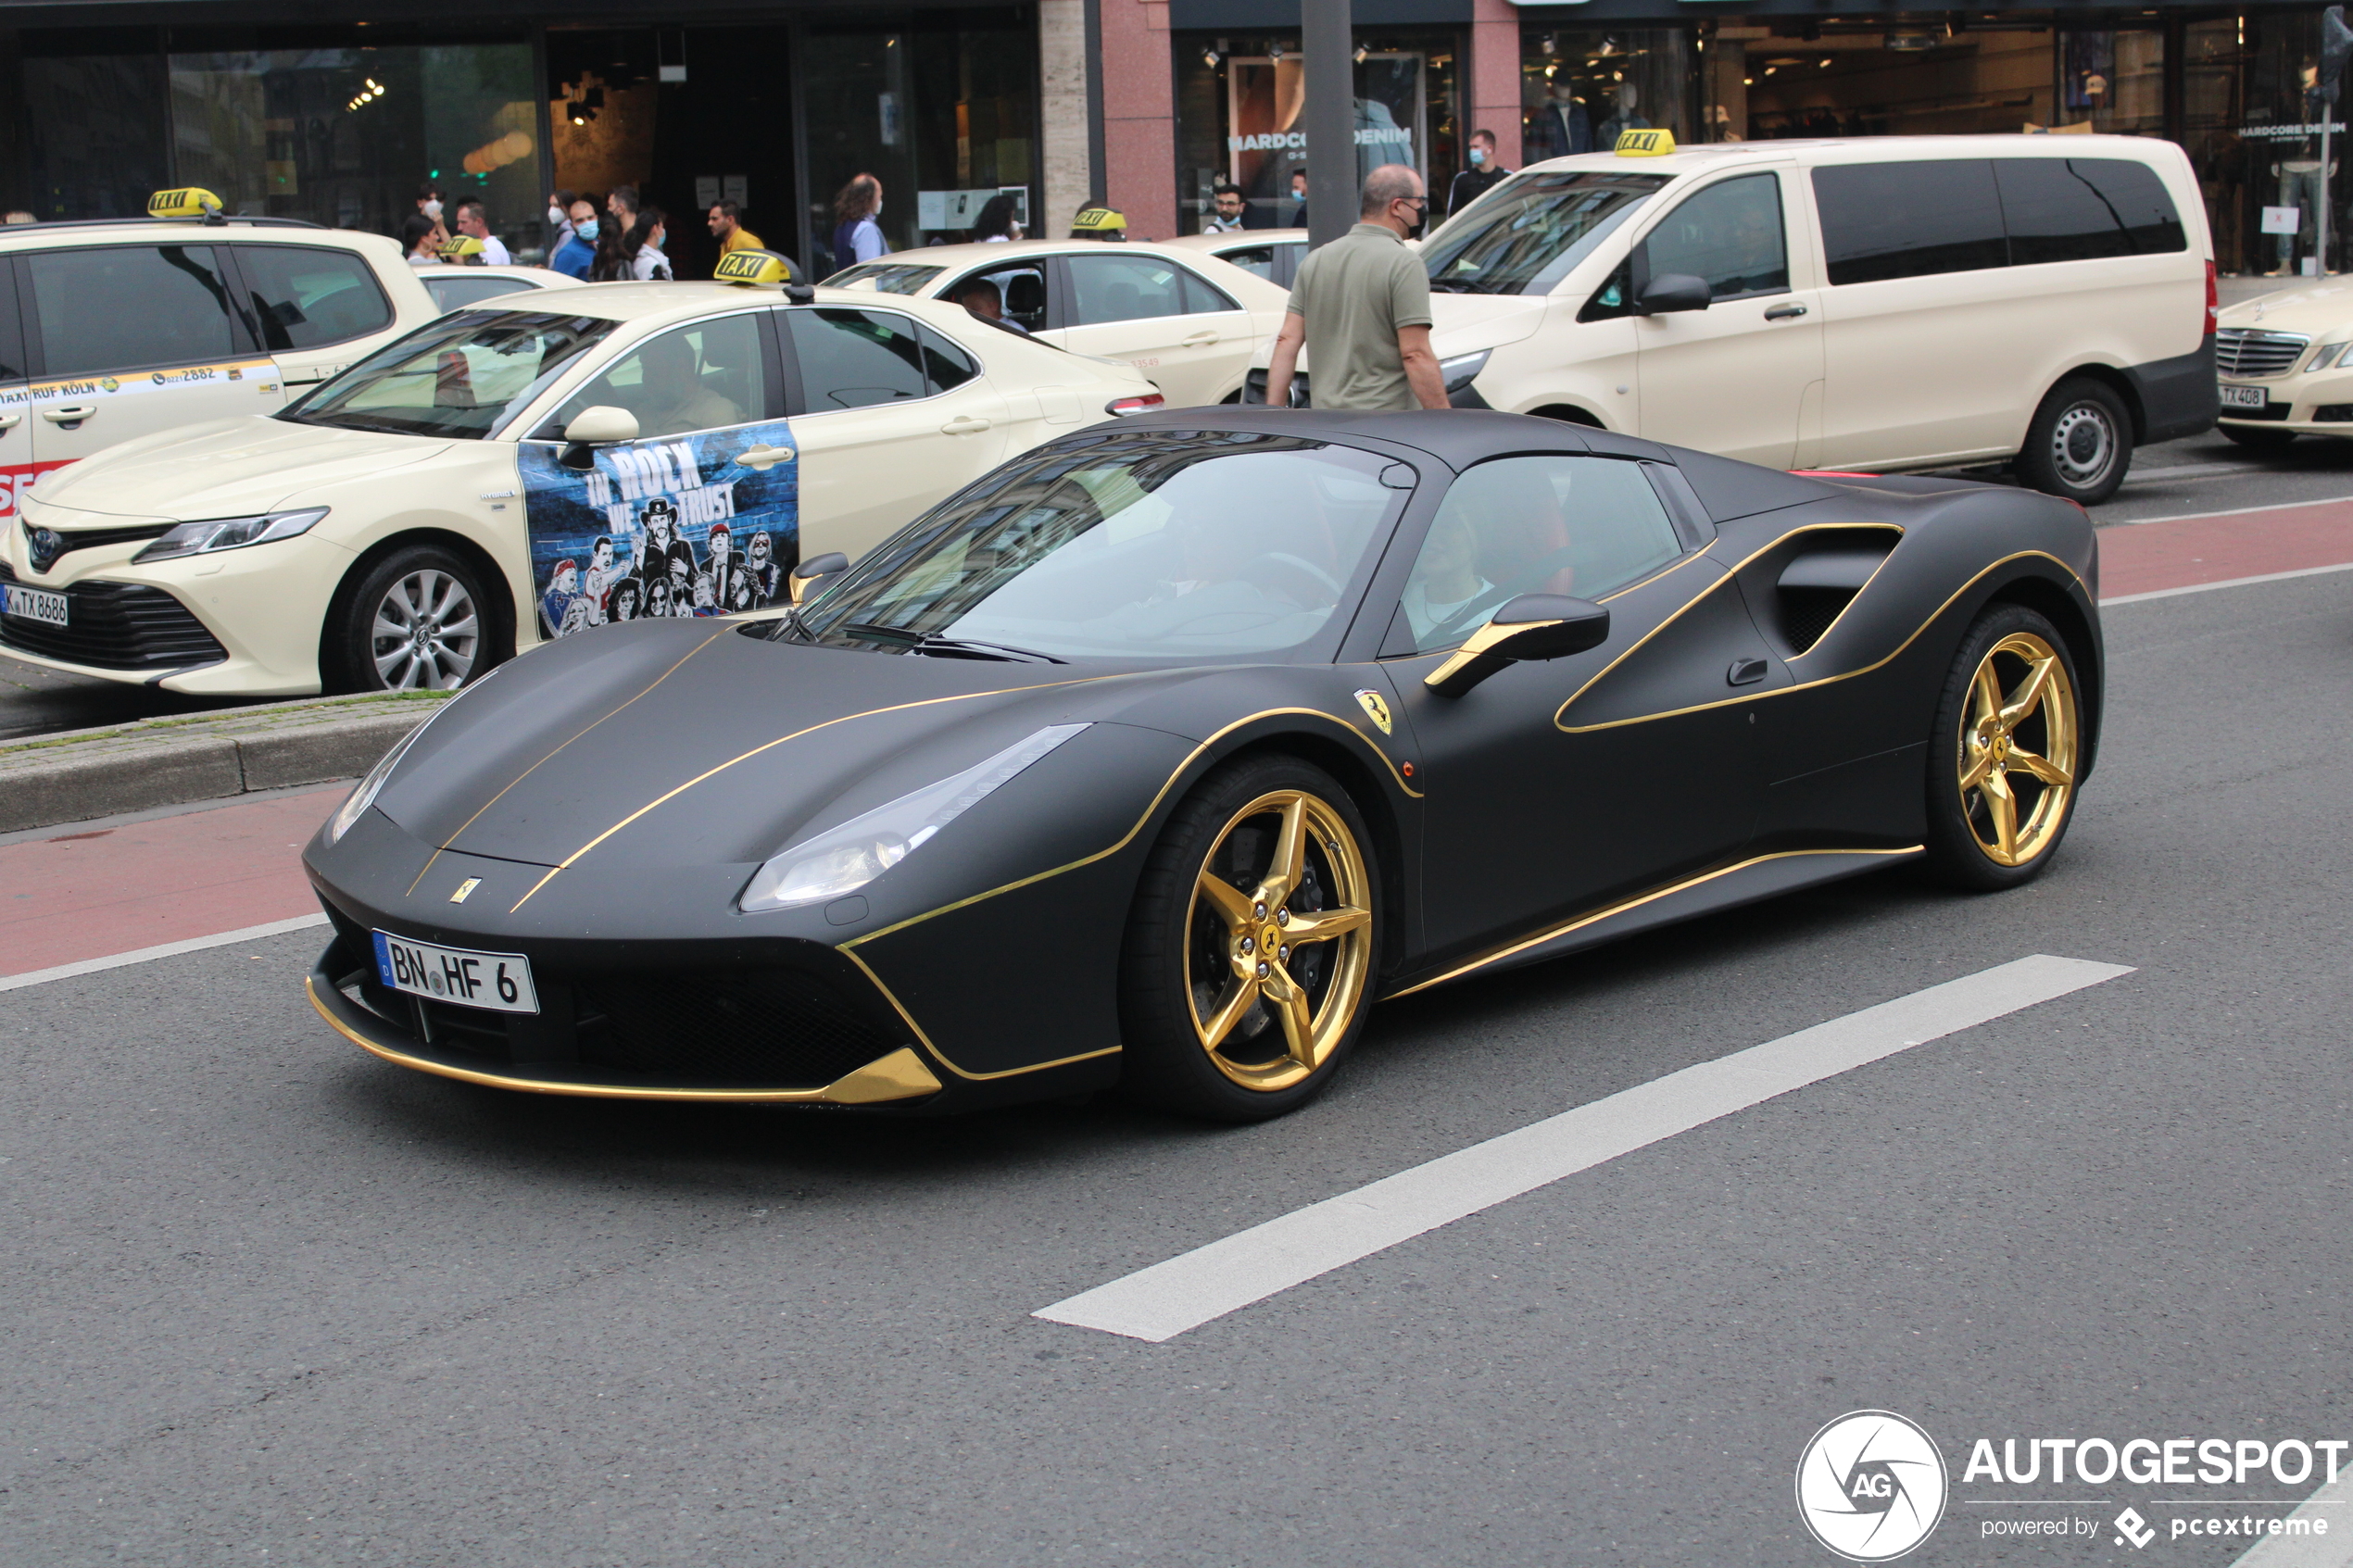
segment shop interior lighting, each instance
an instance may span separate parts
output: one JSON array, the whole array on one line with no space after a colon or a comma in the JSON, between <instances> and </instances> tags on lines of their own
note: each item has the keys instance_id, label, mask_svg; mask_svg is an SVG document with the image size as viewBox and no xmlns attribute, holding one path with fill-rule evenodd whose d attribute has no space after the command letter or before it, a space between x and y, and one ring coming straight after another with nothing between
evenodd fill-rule
<instances>
[{"instance_id":1,"label":"shop interior lighting","mask_svg":"<svg viewBox=\"0 0 2353 1568\"><path fill-rule=\"evenodd\" d=\"M1368 56L1369 49L1365 44L1360 43L1353 51L1353 64L1363 65Z\"/></svg>"},{"instance_id":2,"label":"shop interior lighting","mask_svg":"<svg viewBox=\"0 0 2353 1568\"><path fill-rule=\"evenodd\" d=\"M1548 33L1540 40L1540 52L1546 56L1553 56L1557 51L1556 35Z\"/></svg>"},{"instance_id":3,"label":"shop interior lighting","mask_svg":"<svg viewBox=\"0 0 2353 1568\"><path fill-rule=\"evenodd\" d=\"M1202 59L1204 66L1214 70L1219 65L1221 56L1218 51L1214 47L1203 50Z\"/></svg>"}]
</instances>

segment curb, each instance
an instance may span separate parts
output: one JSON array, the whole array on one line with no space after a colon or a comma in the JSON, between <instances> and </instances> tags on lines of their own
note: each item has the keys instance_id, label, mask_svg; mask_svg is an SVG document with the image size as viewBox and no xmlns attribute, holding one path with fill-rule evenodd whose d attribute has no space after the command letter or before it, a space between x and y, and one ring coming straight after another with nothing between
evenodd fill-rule
<instances>
[{"instance_id":1,"label":"curb","mask_svg":"<svg viewBox=\"0 0 2353 1568\"><path fill-rule=\"evenodd\" d=\"M247 793L358 777L435 710L443 693L385 693L368 696L275 703L0 743L0 834L164 807L232 797Z\"/></svg>"}]
</instances>

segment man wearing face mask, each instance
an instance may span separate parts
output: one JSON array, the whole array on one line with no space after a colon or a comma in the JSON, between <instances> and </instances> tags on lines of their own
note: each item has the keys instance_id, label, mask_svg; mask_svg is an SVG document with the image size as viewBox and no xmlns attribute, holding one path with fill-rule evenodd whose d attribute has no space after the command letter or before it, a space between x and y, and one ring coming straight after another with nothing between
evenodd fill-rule
<instances>
[{"instance_id":1,"label":"man wearing face mask","mask_svg":"<svg viewBox=\"0 0 2353 1568\"><path fill-rule=\"evenodd\" d=\"M1466 155L1468 166L1455 176L1450 186L1446 213L1450 218L1509 176L1513 171L1501 166L1497 154L1497 144L1493 132L1482 129L1472 132Z\"/></svg>"},{"instance_id":2,"label":"man wearing face mask","mask_svg":"<svg viewBox=\"0 0 2353 1568\"><path fill-rule=\"evenodd\" d=\"M426 182L419 188L415 202L417 213L437 222L442 220L444 209L444 198L442 191L431 182Z\"/></svg>"},{"instance_id":3,"label":"man wearing face mask","mask_svg":"<svg viewBox=\"0 0 2353 1568\"><path fill-rule=\"evenodd\" d=\"M596 257L596 244L600 229L594 204L585 196L572 202L568 214L572 231L548 262L550 269L585 282Z\"/></svg>"},{"instance_id":4,"label":"man wearing face mask","mask_svg":"<svg viewBox=\"0 0 2353 1568\"><path fill-rule=\"evenodd\" d=\"M1363 185L1359 222L1347 234L1310 252L1300 267L1268 370L1266 402L1287 408L1302 345L1312 358L1313 407L1327 410L1394 411L1450 407L1428 337L1432 320L1428 280L1419 257L1403 243L1421 233L1428 205L1420 175L1407 166L1390 164L1373 169Z\"/></svg>"}]
</instances>

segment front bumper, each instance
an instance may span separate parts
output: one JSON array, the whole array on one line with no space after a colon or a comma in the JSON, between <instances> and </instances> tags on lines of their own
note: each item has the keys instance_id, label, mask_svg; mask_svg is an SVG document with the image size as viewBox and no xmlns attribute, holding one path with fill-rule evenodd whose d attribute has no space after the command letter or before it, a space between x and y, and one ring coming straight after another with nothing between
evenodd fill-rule
<instances>
[{"instance_id":1,"label":"front bumper","mask_svg":"<svg viewBox=\"0 0 2353 1568\"><path fill-rule=\"evenodd\" d=\"M2221 425L2249 430L2272 430L2303 434L2345 437L2353 436L2353 377L2333 370L2315 375L2295 375L2258 382L2223 380L2221 385L2259 388L2266 395L2265 405L2259 411L2223 404L2219 413Z\"/></svg>"},{"instance_id":2,"label":"front bumper","mask_svg":"<svg viewBox=\"0 0 2353 1568\"><path fill-rule=\"evenodd\" d=\"M420 1072L515 1091L625 1099L880 1107L938 1095L943 1085L913 1046L869 1033L870 1022L844 1006L847 999L807 974L791 974L783 984L798 987L799 1011L757 1016L729 997L682 994L703 976L642 977L636 982L603 974L586 981L552 971L540 982L543 1012L538 1015L503 1015L410 997L382 986L364 934L330 905L336 934L305 983L313 1007L341 1035L382 1060ZM648 1029L641 1009L609 1007L618 986L642 993L647 978L680 986L683 1021ZM766 984L773 992L776 972L743 972L738 989Z\"/></svg>"}]
</instances>

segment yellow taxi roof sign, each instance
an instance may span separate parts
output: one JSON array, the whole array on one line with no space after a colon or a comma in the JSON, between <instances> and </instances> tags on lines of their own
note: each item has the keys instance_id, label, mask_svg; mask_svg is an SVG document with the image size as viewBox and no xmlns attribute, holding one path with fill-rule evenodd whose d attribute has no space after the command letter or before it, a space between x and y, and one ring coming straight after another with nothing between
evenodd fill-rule
<instances>
[{"instance_id":1,"label":"yellow taxi roof sign","mask_svg":"<svg viewBox=\"0 0 2353 1568\"><path fill-rule=\"evenodd\" d=\"M206 189L190 187L155 192L146 206L149 217L163 219L201 218L220 215L222 209L220 199L213 193Z\"/></svg>"},{"instance_id":2,"label":"yellow taxi roof sign","mask_svg":"<svg viewBox=\"0 0 2353 1568\"><path fill-rule=\"evenodd\" d=\"M789 257L769 249L742 248L725 253L713 270L713 280L746 286L780 286L796 282L797 272Z\"/></svg>"},{"instance_id":3,"label":"yellow taxi roof sign","mask_svg":"<svg viewBox=\"0 0 2353 1568\"><path fill-rule=\"evenodd\" d=\"M481 239L471 235L458 235L439 246L438 254L447 262L464 264L470 261L476 265L483 264L477 259L484 254L485 248Z\"/></svg>"},{"instance_id":4,"label":"yellow taxi roof sign","mask_svg":"<svg viewBox=\"0 0 2353 1568\"><path fill-rule=\"evenodd\" d=\"M1617 157L1651 157L1670 155L1678 150L1670 129L1629 129L1620 132L1614 150Z\"/></svg>"}]
</instances>

